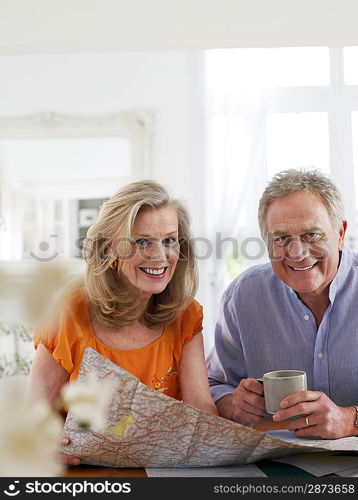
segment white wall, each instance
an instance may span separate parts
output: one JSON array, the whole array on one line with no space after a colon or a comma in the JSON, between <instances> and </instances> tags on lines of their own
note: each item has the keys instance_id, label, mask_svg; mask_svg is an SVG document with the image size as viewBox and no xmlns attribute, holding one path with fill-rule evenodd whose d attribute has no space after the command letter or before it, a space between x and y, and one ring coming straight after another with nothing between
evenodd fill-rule
<instances>
[{"instance_id":1,"label":"white wall","mask_svg":"<svg viewBox=\"0 0 358 500\"><path fill-rule=\"evenodd\" d=\"M154 143L154 162L153 177L173 188L178 196L184 196L192 206L199 193L195 192L192 180L197 155L195 151L198 146L194 136L196 132L192 125L196 118L201 105L192 98L196 91L195 60L201 56L194 52L154 52L48 55L0 56L0 115L7 116L24 115L46 110L74 114L110 113L126 109L145 107L154 109L157 115Z\"/></svg>"},{"instance_id":2,"label":"white wall","mask_svg":"<svg viewBox=\"0 0 358 500\"><path fill-rule=\"evenodd\" d=\"M169 52L137 52L76 54L0 56L0 116L18 116L44 111L74 114L111 113L126 109L145 107L155 109L157 116L155 128L152 177L167 186L175 196L186 201L192 216L194 234L204 236L205 211L204 194L202 187L203 157L202 146L203 126L202 117L203 97L200 85L202 80L202 52L173 51ZM201 284L198 297L202 303L208 302L208 277L204 261L201 265ZM206 324L206 330L212 330L210 313L208 309Z\"/></svg>"}]
</instances>

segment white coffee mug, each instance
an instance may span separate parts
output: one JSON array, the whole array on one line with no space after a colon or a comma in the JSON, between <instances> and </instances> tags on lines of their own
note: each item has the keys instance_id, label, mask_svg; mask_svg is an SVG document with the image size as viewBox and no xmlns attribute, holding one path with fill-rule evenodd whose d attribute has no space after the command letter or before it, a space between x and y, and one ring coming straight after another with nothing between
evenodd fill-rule
<instances>
[{"instance_id":1,"label":"white coffee mug","mask_svg":"<svg viewBox=\"0 0 358 500\"><path fill-rule=\"evenodd\" d=\"M273 414L281 408L280 403L286 396L299 391L307 390L307 379L305 371L293 370L279 370L266 373L263 375L264 397L267 412Z\"/></svg>"}]
</instances>

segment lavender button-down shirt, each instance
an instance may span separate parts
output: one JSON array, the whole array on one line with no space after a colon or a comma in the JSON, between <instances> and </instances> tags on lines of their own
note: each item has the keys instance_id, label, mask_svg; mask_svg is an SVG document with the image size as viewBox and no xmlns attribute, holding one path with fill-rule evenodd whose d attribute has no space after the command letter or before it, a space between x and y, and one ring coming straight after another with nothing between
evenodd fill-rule
<instances>
[{"instance_id":1,"label":"lavender button-down shirt","mask_svg":"<svg viewBox=\"0 0 358 500\"><path fill-rule=\"evenodd\" d=\"M223 296L220 315L215 332L215 346L209 355L207 361L211 391L215 401L232 392L237 386L242 378L260 378L265 372L287 369L305 370L307 374L308 389L326 393L335 403L341 406L358 405L358 255L345 248L342 253L340 264L336 275L330 286L329 292L330 304L318 329L313 314L299 298L295 292L275 275L270 263L253 267L243 273L230 284Z\"/></svg>"}]
</instances>

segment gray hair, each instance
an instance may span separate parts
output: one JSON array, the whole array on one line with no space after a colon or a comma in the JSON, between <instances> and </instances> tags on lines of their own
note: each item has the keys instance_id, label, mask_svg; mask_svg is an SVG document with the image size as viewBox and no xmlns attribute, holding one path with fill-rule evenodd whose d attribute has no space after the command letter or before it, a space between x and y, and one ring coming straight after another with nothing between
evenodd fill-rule
<instances>
[{"instance_id":1,"label":"gray hair","mask_svg":"<svg viewBox=\"0 0 358 500\"><path fill-rule=\"evenodd\" d=\"M299 191L311 192L322 200L326 206L331 220L332 225L335 229L339 229L342 223L345 218L342 197L338 189L329 176L318 170L305 169L290 169L279 172L272 179L264 191L259 202L258 215L258 219L262 237L265 241L267 236L266 218L268 207L275 200L283 196Z\"/></svg>"}]
</instances>

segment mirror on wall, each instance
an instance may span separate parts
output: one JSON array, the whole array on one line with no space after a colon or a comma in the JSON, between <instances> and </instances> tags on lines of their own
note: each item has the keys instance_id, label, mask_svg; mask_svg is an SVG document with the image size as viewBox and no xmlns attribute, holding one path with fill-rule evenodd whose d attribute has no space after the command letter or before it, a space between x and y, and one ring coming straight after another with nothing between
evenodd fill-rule
<instances>
[{"instance_id":1,"label":"mirror on wall","mask_svg":"<svg viewBox=\"0 0 358 500\"><path fill-rule=\"evenodd\" d=\"M151 140L154 121L154 111L137 109L110 115L75 116L46 113L31 116L0 119L0 159L1 185L0 212L0 261L17 261L31 258L45 263L57 256L67 258L81 258L81 243L90 225L95 221L100 205L123 184L149 175L151 167Z\"/></svg>"}]
</instances>

